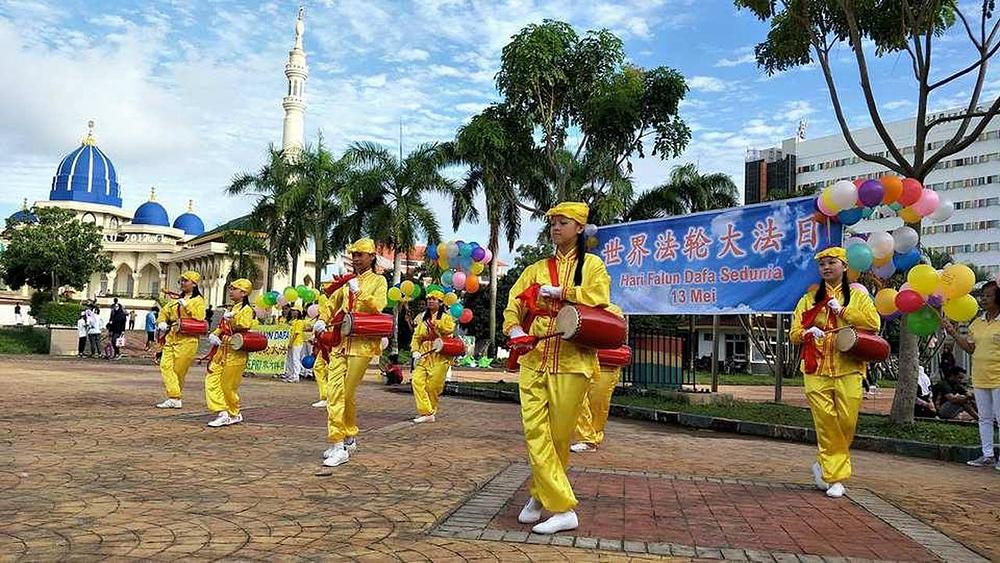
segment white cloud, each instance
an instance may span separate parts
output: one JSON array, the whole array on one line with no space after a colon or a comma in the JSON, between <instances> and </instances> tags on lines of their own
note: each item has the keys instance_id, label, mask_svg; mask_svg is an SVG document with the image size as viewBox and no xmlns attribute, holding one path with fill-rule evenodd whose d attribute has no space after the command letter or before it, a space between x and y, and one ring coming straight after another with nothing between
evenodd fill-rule
<instances>
[{"instance_id":1,"label":"white cloud","mask_svg":"<svg viewBox=\"0 0 1000 563\"><path fill-rule=\"evenodd\" d=\"M734 51L731 56L720 59L713 65L716 67L723 67L721 68L734 67L749 64L755 64L756 60L753 49L753 47L745 46Z\"/></svg>"},{"instance_id":2,"label":"white cloud","mask_svg":"<svg viewBox=\"0 0 1000 563\"><path fill-rule=\"evenodd\" d=\"M715 77L707 76L693 76L686 79L687 84L691 90L695 91L710 92L723 92L729 88L731 84L724 80Z\"/></svg>"},{"instance_id":3,"label":"white cloud","mask_svg":"<svg viewBox=\"0 0 1000 563\"><path fill-rule=\"evenodd\" d=\"M395 53L395 58L392 60L409 61L424 61L430 59L430 53L425 50L417 48L405 48Z\"/></svg>"},{"instance_id":4,"label":"white cloud","mask_svg":"<svg viewBox=\"0 0 1000 563\"><path fill-rule=\"evenodd\" d=\"M809 101L801 100L786 102L783 106L782 110L774 115L774 120L786 120L797 121L816 112Z\"/></svg>"},{"instance_id":5,"label":"white cloud","mask_svg":"<svg viewBox=\"0 0 1000 563\"><path fill-rule=\"evenodd\" d=\"M910 100L902 99L879 104L884 108L890 110L894 110L908 108L914 105Z\"/></svg>"}]
</instances>

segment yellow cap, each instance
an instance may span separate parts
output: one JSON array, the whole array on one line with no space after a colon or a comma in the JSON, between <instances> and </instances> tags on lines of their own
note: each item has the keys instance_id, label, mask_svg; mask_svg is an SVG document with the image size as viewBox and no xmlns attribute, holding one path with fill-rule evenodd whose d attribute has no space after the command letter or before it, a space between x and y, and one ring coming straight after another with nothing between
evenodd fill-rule
<instances>
[{"instance_id":1,"label":"yellow cap","mask_svg":"<svg viewBox=\"0 0 1000 563\"><path fill-rule=\"evenodd\" d=\"M253 289L252 281L251 283L248 279L241 278L231 282L230 287L238 289L249 295Z\"/></svg>"},{"instance_id":2,"label":"yellow cap","mask_svg":"<svg viewBox=\"0 0 1000 563\"><path fill-rule=\"evenodd\" d=\"M301 303L297 302L291 307L291 309L299 312L303 312L303 306Z\"/></svg>"},{"instance_id":3,"label":"yellow cap","mask_svg":"<svg viewBox=\"0 0 1000 563\"><path fill-rule=\"evenodd\" d=\"M180 276L181 279L185 279L192 282L196 284L200 282L201 278L200 274L194 271L185 271Z\"/></svg>"},{"instance_id":4,"label":"yellow cap","mask_svg":"<svg viewBox=\"0 0 1000 563\"><path fill-rule=\"evenodd\" d=\"M441 291L436 289L427 292L426 297L428 299L436 299L443 302L444 297L444 293Z\"/></svg>"},{"instance_id":5,"label":"yellow cap","mask_svg":"<svg viewBox=\"0 0 1000 563\"><path fill-rule=\"evenodd\" d=\"M347 249L348 253L361 253L376 254L376 249L375 244L373 240L369 238L363 238L350 245Z\"/></svg>"},{"instance_id":6,"label":"yellow cap","mask_svg":"<svg viewBox=\"0 0 1000 563\"><path fill-rule=\"evenodd\" d=\"M846 264L847 262L847 253L845 249L839 246L837 247L831 247L821 251L814 256L815 260L819 260L826 257L831 257L839 259Z\"/></svg>"},{"instance_id":7,"label":"yellow cap","mask_svg":"<svg viewBox=\"0 0 1000 563\"><path fill-rule=\"evenodd\" d=\"M564 216L582 225L587 223L589 212L589 206L582 202L563 202L553 207L546 212L546 217L550 217L559 215Z\"/></svg>"}]
</instances>

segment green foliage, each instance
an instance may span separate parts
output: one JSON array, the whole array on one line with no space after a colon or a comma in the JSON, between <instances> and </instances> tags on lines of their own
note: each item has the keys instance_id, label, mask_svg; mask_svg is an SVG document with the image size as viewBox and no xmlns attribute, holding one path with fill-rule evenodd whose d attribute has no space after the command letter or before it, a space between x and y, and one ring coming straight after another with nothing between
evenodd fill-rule
<instances>
[{"instance_id":1,"label":"green foliage","mask_svg":"<svg viewBox=\"0 0 1000 563\"><path fill-rule=\"evenodd\" d=\"M227 254L233 259L231 267L227 277L227 282L242 278L252 280L257 284L260 280L262 273L254 257L266 255L268 245L266 237L259 233L240 230L231 230L224 233L223 240L227 246Z\"/></svg>"},{"instance_id":2,"label":"green foliage","mask_svg":"<svg viewBox=\"0 0 1000 563\"><path fill-rule=\"evenodd\" d=\"M49 301L40 305L39 312L35 317L40 324L70 326L75 326L84 307L80 304L75 302L58 303L58 302Z\"/></svg>"},{"instance_id":3,"label":"green foliage","mask_svg":"<svg viewBox=\"0 0 1000 563\"><path fill-rule=\"evenodd\" d=\"M0 354L47 354L49 350L48 331L31 327L7 327L0 329Z\"/></svg>"},{"instance_id":4,"label":"green foliage","mask_svg":"<svg viewBox=\"0 0 1000 563\"><path fill-rule=\"evenodd\" d=\"M633 201L629 201L626 209L619 220L627 222L733 207L738 204L738 191L731 177L723 173L702 174L692 162L674 167L667 182L649 190Z\"/></svg>"},{"instance_id":5,"label":"green foliage","mask_svg":"<svg viewBox=\"0 0 1000 563\"><path fill-rule=\"evenodd\" d=\"M78 288L83 287L94 273L111 271L112 267L109 257L102 252L102 232L96 224L80 222L73 212L57 208L42 207L30 210L38 219L38 223L24 223L8 226L5 236L9 242L6 249L0 256L0 272L9 287L16 288L27 285L39 290L55 292L62 284Z\"/></svg>"}]
</instances>

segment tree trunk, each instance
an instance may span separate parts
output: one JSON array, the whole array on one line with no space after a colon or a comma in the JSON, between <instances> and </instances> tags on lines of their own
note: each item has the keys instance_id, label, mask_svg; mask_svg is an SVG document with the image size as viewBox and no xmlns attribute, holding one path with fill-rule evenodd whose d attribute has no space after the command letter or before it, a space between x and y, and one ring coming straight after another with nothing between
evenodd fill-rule
<instances>
[{"instance_id":1,"label":"tree trunk","mask_svg":"<svg viewBox=\"0 0 1000 563\"><path fill-rule=\"evenodd\" d=\"M497 323L498 277L498 265L499 259L495 248L489 249L493 255L490 265L490 293L489 326L489 346L487 354L491 356L495 354L496 348Z\"/></svg>"},{"instance_id":2,"label":"tree trunk","mask_svg":"<svg viewBox=\"0 0 1000 563\"><path fill-rule=\"evenodd\" d=\"M51 274L51 279L52 289L51 287L52 295L52 302L58 302L58 282L56 273L53 271Z\"/></svg>"},{"instance_id":3,"label":"tree trunk","mask_svg":"<svg viewBox=\"0 0 1000 563\"><path fill-rule=\"evenodd\" d=\"M399 304L397 303L393 310L393 315L396 322L394 322L394 332L391 345L392 353L398 355L399 351L399 328L398 324L399 314ZM399 284L401 280L402 256L400 249L394 249L393 284L394 286Z\"/></svg>"},{"instance_id":4,"label":"tree trunk","mask_svg":"<svg viewBox=\"0 0 1000 563\"><path fill-rule=\"evenodd\" d=\"M295 252L292 257L291 273L290 284L288 284L292 287L297 287L296 278L297 280L297 265L299 254L298 252Z\"/></svg>"},{"instance_id":5,"label":"tree trunk","mask_svg":"<svg viewBox=\"0 0 1000 563\"><path fill-rule=\"evenodd\" d=\"M914 407L917 388L917 374L919 362L919 356L918 337L909 331L904 322L900 325L899 370L892 407L890 414L890 421L895 424L912 424L914 420Z\"/></svg>"},{"instance_id":6,"label":"tree trunk","mask_svg":"<svg viewBox=\"0 0 1000 563\"><path fill-rule=\"evenodd\" d=\"M314 261L314 289L319 290L321 289L321 277L326 265L325 250L325 242L321 236L314 235L315 248Z\"/></svg>"}]
</instances>

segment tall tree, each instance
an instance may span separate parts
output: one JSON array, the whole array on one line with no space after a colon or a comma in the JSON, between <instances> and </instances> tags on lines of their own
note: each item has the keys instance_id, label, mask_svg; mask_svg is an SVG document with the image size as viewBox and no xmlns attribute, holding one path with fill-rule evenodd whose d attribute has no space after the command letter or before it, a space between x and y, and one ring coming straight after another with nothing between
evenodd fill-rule
<instances>
[{"instance_id":1,"label":"tall tree","mask_svg":"<svg viewBox=\"0 0 1000 563\"><path fill-rule=\"evenodd\" d=\"M40 291L51 291L53 301L58 300L58 288L63 285L81 288L86 285L93 274L112 271L111 259L102 250L102 231L96 224L80 222L72 211L57 208L41 207L29 211L38 221L13 224L9 221L4 236L8 242L5 249L0 255L0 273L8 287L17 288L27 285Z\"/></svg>"},{"instance_id":2,"label":"tall tree","mask_svg":"<svg viewBox=\"0 0 1000 563\"><path fill-rule=\"evenodd\" d=\"M227 282L242 278L253 280L255 285L260 280L262 272L257 264L256 257L265 257L267 250L267 237L263 233L251 232L240 229L233 229L226 232L223 239L227 247L227 253L232 259L232 264L227 275Z\"/></svg>"},{"instance_id":3,"label":"tall tree","mask_svg":"<svg viewBox=\"0 0 1000 563\"><path fill-rule=\"evenodd\" d=\"M733 207L738 204L738 191L731 177L723 173L702 174L694 163L674 166L666 183L651 188L629 203L621 218L624 221L635 221Z\"/></svg>"},{"instance_id":4,"label":"tall tree","mask_svg":"<svg viewBox=\"0 0 1000 563\"><path fill-rule=\"evenodd\" d=\"M1000 23L994 19L995 0L980 0L964 7L954 0L872 0L863 2L848 0L736 0L735 5L771 23L767 39L755 48L757 63L770 74L817 62L823 75L837 121L849 147L861 159L923 182L939 162L971 146L1000 111L1000 95L984 99L989 64L1000 46ZM868 58L905 55L911 63L917 112L912 136L892 137L881 116ZM859 145L851 131L842 103L843 85L836 82L830 57L837 46L847 46L857 68L859 88L872 124L886 152L869 151ZM900 375L890 416L893 423L912 424L917 385L918 343L917 336L904 328L900 335ZM934 48L948 30L960 22L973 54L968 63L953 71L942 72L932 65ZM961 93L967 98L960 111L932 117L928 115L932 97L955 89L964 82L967 88ZM928 145L928 136L933 130L947 124L956 125L942 144ZM900 146L900 141L908 142L913 141L912 153ZM893 95L899 96L900 88L892 87ZM920 232L919 223L912 225Z\"/></svg>"}]
</instances>

